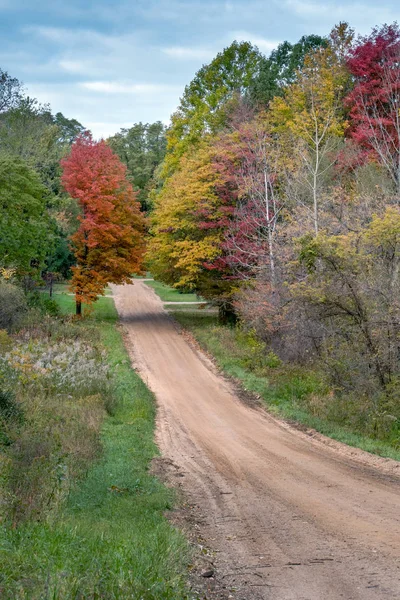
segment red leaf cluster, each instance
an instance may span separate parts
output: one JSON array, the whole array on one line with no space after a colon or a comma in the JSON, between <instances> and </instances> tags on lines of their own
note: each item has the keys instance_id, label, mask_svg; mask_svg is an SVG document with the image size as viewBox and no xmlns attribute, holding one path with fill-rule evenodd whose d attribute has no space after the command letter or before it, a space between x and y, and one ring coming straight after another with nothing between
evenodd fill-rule
<instances>
[{"instance_id":1,"label":"red leaf cluster","mask_svg":"<svg viewBox=\"0 0 400 600\"><path fill-rule=\"evenodd\" d=\"M352 51L347 63L349 69L354 78L354 86L346 99L346 104L350 111L350 135L363 150L380 159L390 171L392 161L396 162L399 155L400 141L400 121L399 117L400 95L400 31L397 24L393 24L374 29L370 36L361 39Z\"/></svg>"},{"instance_id":2,"label":"red leaf cluster","mask_svg":"<svg viewBox=\"0 0 400 600\"><path fill-rule=\"evenodd\" d=\"M63 171L62 182L66 191L77 200L81 209L80 225L77 231L71 238L72 246L78 263L73 269L73 275L71 286L75 293L77 302L91 303L102 294L108 283L121 283L129 281L133 273L140 272L144 250L144 236L145 222L133 188L126 178L126 168L103 140L96 143L88 133L79 137L74 144L68 157L61 162Z\"/></svg>"}]
</instances>

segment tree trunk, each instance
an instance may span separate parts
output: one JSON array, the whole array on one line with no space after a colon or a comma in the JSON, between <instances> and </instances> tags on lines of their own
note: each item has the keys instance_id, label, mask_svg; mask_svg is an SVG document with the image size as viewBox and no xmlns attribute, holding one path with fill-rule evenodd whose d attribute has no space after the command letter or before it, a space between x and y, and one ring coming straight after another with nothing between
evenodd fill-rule
<instances>
[{"instance_id":1,"label":"tree trunk","mask_svg":"<svg viewBox=\"0 0 400 600\"><path fill-rule=\"evenodd\" d=\"M81 316L82 314L82 305L80 300L76 300L76 314L77 316Z\"/></svg>"},{"instance_id":2,"label":"tree trunk","mask_svg":"<svg viewBox=\"0 0 400 600\"><path fill-rule=\"evenodd\" d=\"M264 168L264 176L265 198L265 203L267 226L268 239L269 255L270 264L271 280L271 285L273 289L275 286L275 265L273 243L273 220L275 217L275 213L271 219L269 200L267 172Z\"/></svg>"}]
</instances>

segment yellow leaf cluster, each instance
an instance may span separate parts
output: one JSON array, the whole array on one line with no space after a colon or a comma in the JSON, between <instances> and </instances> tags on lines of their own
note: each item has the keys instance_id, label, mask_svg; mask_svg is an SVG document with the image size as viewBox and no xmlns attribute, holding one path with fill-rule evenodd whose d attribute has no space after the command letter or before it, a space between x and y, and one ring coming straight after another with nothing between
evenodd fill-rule
<instances>
[{"instance_id":1,"label":"yellow leaf cluster","mask_svg":"<svg viewBox=\"0 0 400 600\"><path fill-rule=\"evenodd\" d=\"M204 270L204 263L214 260L220 253L221 232L218 227L212 228L212 222L220 217L218 210L221 202L216 190L221 178L212 165L213 149L204 144L194 155L182 157L179 169L165 183L155 202L155 207L152 217L151 237L148 248L147 258L151 271L155 277L178 288L196 289L200 277ZM206 220L210 227L201 227Z\"/></svg>"}]
</instances>

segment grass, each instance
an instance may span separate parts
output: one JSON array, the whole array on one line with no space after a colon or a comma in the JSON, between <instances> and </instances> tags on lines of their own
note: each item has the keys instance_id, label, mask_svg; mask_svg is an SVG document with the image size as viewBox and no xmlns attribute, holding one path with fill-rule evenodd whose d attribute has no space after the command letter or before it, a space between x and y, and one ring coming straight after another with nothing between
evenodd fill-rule
<instances>
[{"instance_id":1,"label":"grass","mask_svg":"<svg viewBox=\"0 0 400 600\"><path fill-rule=\"evenodd\" d=\"M183 311L176 311L171 313L182 326L192 332L202 347L212 355L221 369L228 375L239 381L244 389L257 394L264 402L269 411L277 416L303 424L316 430L327 436L354 447L389 458L400 460L400 452L398 445L366 435L355 427L346 425L339 400L330 398L330 392L321 374L300 367L282 364L273 353L268 353L263 345L258 342L251 334L247 334L234 327L218 325L217 317L197 310ZM323 417L325 406L319 399L329 397L330 412Z\"/></svg>"},{"instance_id":2,"label":"grass","mask_svg":"<svg viewBox=\"0 0 400 600\"><path fill-rule=\"evenodd\" d=\"M203 300L193 293L183 293L176 289L170 287L160 282L156 281L147 281L146 284L154 290L163 302L198 302Z\"/></svg>"},{"instance_id":3,"label":"grass","mask_svg":"<svg viewBox=\"0 0 400 600\"><path fill-rule=\"evenodd\" d=\"M164 308L168 311L174 311L187 312L191 313L195 311L201 313L217 315L218 313L218 307L212 307L204 303L198 305L184 304L178 304L164 303Z\"/></svg>"},{"instance_id":4,"label":"grass","mask_svg":"<svg viewBox=\"0 0 400 600\"><path fill-rule=\"evenodd\" d=\"M83 328L96 331L105 347L112 374L112 385L116 403L113 414L105 417L101 432L102 454L98 460L89 464L86 476L73 489L57 516L39 522L27 521L15 528L10 524L4 524L0 536L0 597L4 600L64 600L93 599L175 600L187 598L186 571L188 548L184 537L169 524L162 514L173 505L173 493L149 473L150 460L158 453L153 441L155 406L152 394L131 367L117 323L117 316L112 300L102 297L95 305L93 313L78 325ZM57 297L62 313L73 312L74 298L60 293Z\"/></svg>"},{"instance_id":5,"label":"grass","mask_svg":"<svg viewBox=\"0 0 400 600\"><path fill-rule=\"evenodd\" d=\"M63 294L71 294L71 291L69 290L69 286L68 282L59 282L53 284L53 293L54 295ZM108 285L105 289L105 294L107 295L111 295L111 289ZM42 292L47 295L49 298L49 287L45 288Z\"/></svg>"}]
</instances>

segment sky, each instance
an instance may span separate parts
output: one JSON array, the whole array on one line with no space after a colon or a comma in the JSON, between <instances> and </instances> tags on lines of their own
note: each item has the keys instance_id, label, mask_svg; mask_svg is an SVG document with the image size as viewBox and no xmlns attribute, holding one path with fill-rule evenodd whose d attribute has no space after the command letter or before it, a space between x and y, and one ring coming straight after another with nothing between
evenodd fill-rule
<instances>
[{"instance_id":1,"label":"sky","mask_svg":"<svg viewBox=\"0 0 400 600\"><path fill-rule=\"evenodd\" d=\"M67 118L76 118L97 137L106 137L136 122L167 121L177 106L184 89L199 69L234 40L248 40L257 46L266 55L283 40L295 42L304 34L326 35L338 21L347 21L360 34L367 35L373 26L400 20L399 0L359 0L193 0L0 0L0 67L23 82L28 94L43 103L50 103L53 113L62 112Z\"/></svg>"}]
</instances>

